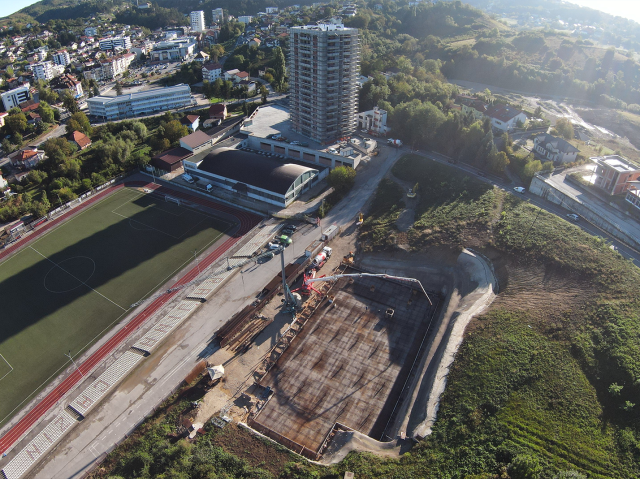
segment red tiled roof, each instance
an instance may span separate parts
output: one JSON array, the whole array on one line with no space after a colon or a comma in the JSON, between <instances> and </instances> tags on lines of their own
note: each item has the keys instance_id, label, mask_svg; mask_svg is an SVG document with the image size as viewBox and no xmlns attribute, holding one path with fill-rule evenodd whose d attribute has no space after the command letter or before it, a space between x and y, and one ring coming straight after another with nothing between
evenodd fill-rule
<instances>
[{"instance_id":1,"label":"red tiled roof","mask_svg":"<svg viewBox=\"0 0 640 479\"><path fill-rule=\"evenodd\" d=\"M181 141L188 146L192 148L197 148L202 145L211 140L211 137L205 133L201 131L197 131L180 139Z\"/></svg>"},{"instance_id":2,"label":"red tiled roof","mask_svg":"<svg viewBox=\"0 0 640 479\"><path fill-rule=\"evenodd\" d=\"M88 137L84 134L83 133L76 130L72 132L69 136L69 140L76 142L80 148L81 149L91 144L91 141L89 137Z\"/></svg>"},{"instance_id":3,"label":"red tiled roof","mask_svg":"<svg viewBox=\"0 0 640 479\"><path fill-rule=\"evenodd\" d=\"M210 63L204 64L202 68L207 70L210 71L219 69L220 70L223 68L222 65L216 62L212 62L214 63Z\"/></svg>"},{"instance_id":4,"label":"red tiled roof","mask_svg":"<svg viewBox=\"0 0 640 479\"><path fill-rule=\"evenodd\" d=\"M197 115L187 115L181 119L182 124L186 124L190 125L197 121L199 118L199 116Z\"/></svg>"},{"instance_id":5,"label":"red tiled roof","mask_svg":"<svg viewBox=\"0 0 640 479\"><path fill-rule=\"evenodd\" d=\"M32 157L37 155L37 151L35 150L21 150L16 156L17 159L21 161L25 161Z\"/></svg>"},{"instance_id":6,"label":"red tiled roof","mask_svg":"<svg viewBox=\"0 0 640 479\"><path fill-rule=\"evenodd\" d=\"M222 103L216 103L218 104L213 104L211 105L209 110L209 114L221 114L225 112L226 110L226 105Z\"/></svg>"},{"instance_id":7,"label":"red tiled roof","mask_svg":"<svg viewBox=\"0 0 640 479\"><path fill-rule=\"evenodd\" d=\"M249 73L244 71L242 71L238 73L237 72L236 76L242 78L247 78L249 77Z\"/></svg>"},{"instance_id":8,"label":"red tiled roof","mask_svg":"<svg viewBox=\"0 0 640 479\"><path fill-rule=\"evenodd\" d=\"M503 122L507 122L523 112L505 105L494 105L487 108L487 116L494 118Z\"/></svg>"}]
</instances>

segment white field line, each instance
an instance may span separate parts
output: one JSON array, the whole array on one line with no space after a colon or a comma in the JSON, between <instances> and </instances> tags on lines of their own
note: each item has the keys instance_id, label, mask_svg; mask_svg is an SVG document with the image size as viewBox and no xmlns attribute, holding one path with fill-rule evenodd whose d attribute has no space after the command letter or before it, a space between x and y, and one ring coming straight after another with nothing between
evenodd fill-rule
<instances>
[{"instance_id":1,"label":"white field line","mask_svg":"<svg viewBox=\"0 0 640 479\"><path fill-rule=\"evenodd\" d=\"M6 374L1 377L0 376L0 381L3 379L12 372L14 368L11 365L1 353L0 356L7 364L10 368L10 371L6 373Z\"/></svg>"}]
</instances>

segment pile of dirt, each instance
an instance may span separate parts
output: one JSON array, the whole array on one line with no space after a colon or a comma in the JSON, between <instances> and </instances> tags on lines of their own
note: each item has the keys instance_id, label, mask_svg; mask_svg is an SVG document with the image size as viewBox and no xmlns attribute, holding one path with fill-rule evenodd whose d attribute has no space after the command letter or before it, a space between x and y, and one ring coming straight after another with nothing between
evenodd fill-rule
<instances>
[{"instance_id":1,"label":"pile of dirt","mask_svg":"<svg viewBox=\"0 0 640 479\"><path fill-rule=\"evenodd\" d=\"M607 129L624 138L627 138L631 144L626 148L618 142L616 144L624 155L636 161L640 159L640 155L637 149L640 149L640 131L637 126L627 119L619 111L608 109L593 109L585 110L576 108L576 112L586 121Z\"/></svg>"}]
</instances>

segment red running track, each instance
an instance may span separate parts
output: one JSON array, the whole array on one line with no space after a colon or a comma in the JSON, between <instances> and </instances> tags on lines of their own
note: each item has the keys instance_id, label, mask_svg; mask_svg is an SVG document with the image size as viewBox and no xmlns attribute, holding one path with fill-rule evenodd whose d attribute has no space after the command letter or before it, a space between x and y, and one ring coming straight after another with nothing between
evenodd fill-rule
<instances>
[{"instance_id":1,"label":"red running track","mask_svg":"<svg viewBox=\"0 0 640 479\"><path fill-rule=\"evenodd\" d=\"M141 312L130 321L39 402L36 406L24 415L16 425L0 438L0 454L4 453L7 449L17 442L37 421L84 377L79 373L87 375L108 355L132 333L140 327L142 323L156 312L174 296L178 293L173 292L158 297ZM36 238L55 225L75 212L79 212L90 204L107 195L125 186L134 186L151 188L158 192L168 194L230 215L236 218L240 225L238 231L231 236L211 253L199 262L201 268L206 268L218 259L256 225L262 219L256 215L194 196L162 186L146 184L138 181L113 186L98 194L90 200L86 200L83 208L76 208L68 213L46 224L38 232L31 235L18 244L21 246ZM178 280L172 287L187 283L196 278L199 273L199 267L194 267ZM13 245L5 254L9 254L14 251L17 245Z\"/></svg>"}]
</instances>

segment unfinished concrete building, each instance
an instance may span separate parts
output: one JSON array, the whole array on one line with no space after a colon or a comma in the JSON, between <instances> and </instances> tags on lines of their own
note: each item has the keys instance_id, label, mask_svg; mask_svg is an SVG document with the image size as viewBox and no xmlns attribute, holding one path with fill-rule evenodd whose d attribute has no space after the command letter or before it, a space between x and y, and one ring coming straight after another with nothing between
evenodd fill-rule
<instances>
[{"instance_id":1,"label":"unfinished concrete building","mask_svg":"<svg viewBox=\"0 0 640 479\"><path fill-rule=\"evenodd\" d=\"M301 331L262 379L260 385L274 393L248 422L250 426L304 456L316 460L321 456L333 429L356 430L380 441L391 440L397 433L397 420L401 406L411 394L409 388L422 354L438 304L438 295L431 295L432 303L419 291L406 283L376 277L340 278L320 302ZM349 267L345 273L359 273Z\"/></svg>"},{"instance_id":2,"label":"unfinished concrete building","mask_svg":"<svg viewBox=\"0 0 640 479\"><path fill-rule=\"evenodd\" d=\"M293 130L323 144L352 135L357 127L358 78L359 74L360 50L357 29L346 28L342 25L322 24L296 27L290 29L290 50L288 66L289 74L291 123Z\"/></svg>"}]
</instances>

